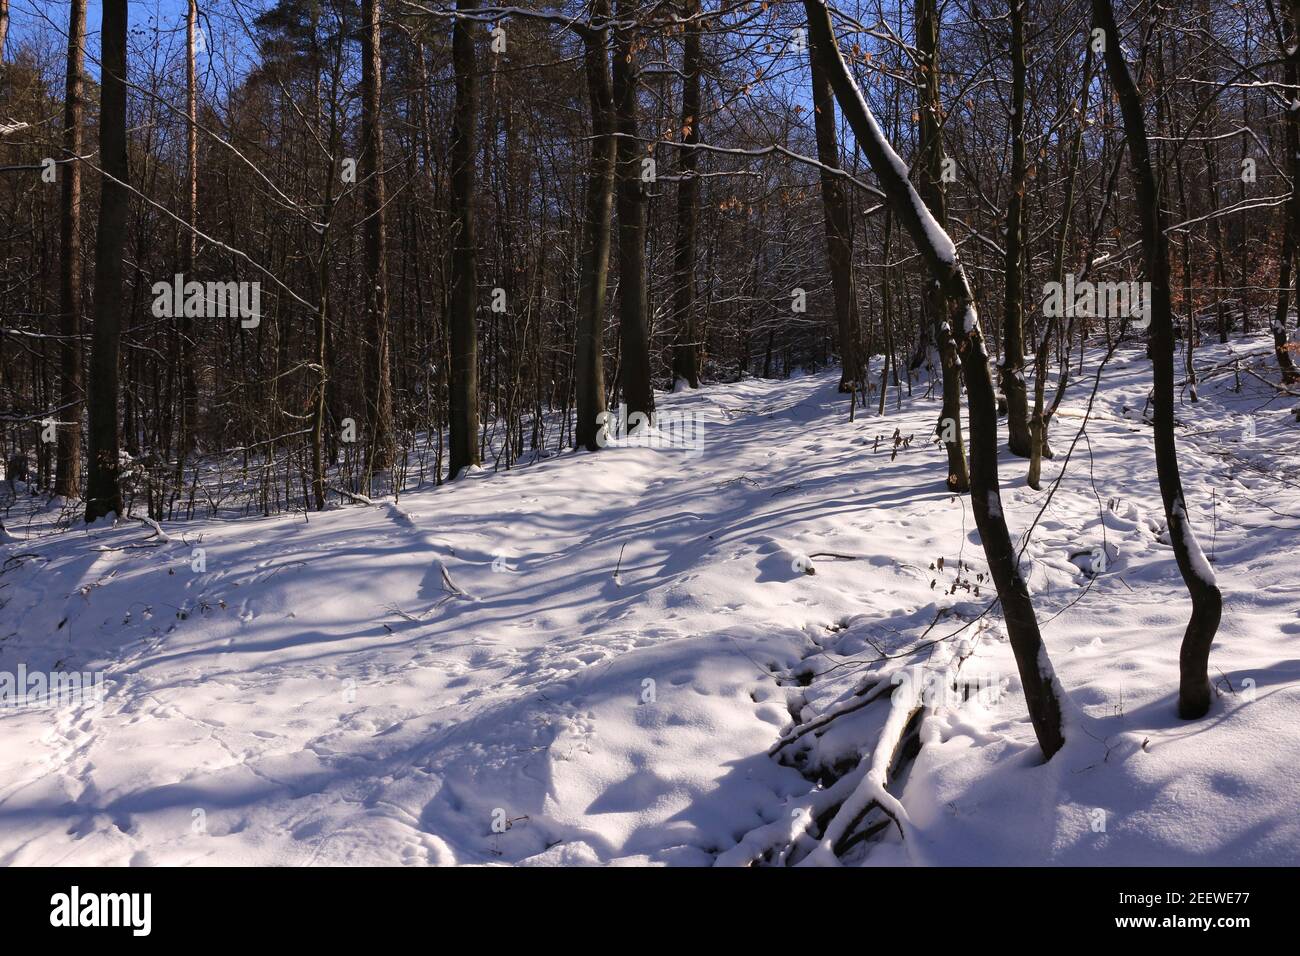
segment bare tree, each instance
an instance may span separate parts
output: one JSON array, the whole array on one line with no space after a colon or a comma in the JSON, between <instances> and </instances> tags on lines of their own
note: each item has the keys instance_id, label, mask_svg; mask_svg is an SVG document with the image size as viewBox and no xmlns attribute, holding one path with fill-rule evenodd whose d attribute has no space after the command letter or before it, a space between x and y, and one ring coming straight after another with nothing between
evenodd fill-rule
<instances>
[{"instance_id":1,"label":"bare tree","mask_svg":"<svg viewBox=\"0 0 1300 956\"><path fill-rule=\"evenodd\" d=\"M850 392L862 386L862 360L859 354L860 326L852 259L853 252L849 222L849 207L843 179L832 172L840 167L834 98L829 81L824 75L815 57L810 57L813 109L818 161L821 165L820 184L823 203L828 262L832 280L841 364L840 392Z\"/></svg>"},{"instance_id":2,"label":"bare tree","mask_svg":"<svg viewBox=\"0 0 1300 956\"><path fill-rule=\"evenodd\" d=\"M454 219L452 240L449 333L451 363L449 387L449 478L455 479L464 468L480 464L479 437L477 321L477 235L474 206L475 202L476 127L478 108L478 83L473 21L458 16L453 23L452 57L455 76L455 105L451 143L451 206ZM479 0L459 0L457 11L473 13Z\"/></svg>"},{"instance_id":3,"label":"bare tree","mask_svg":"<svg viewBox=\"0 0 1300 956\"><path fill-rule=\"evenodd\" d=\"M994 579L1036 737L1045 758L1050 759L1064 743L1058 686L1039 629L1027 586L1021 574L1004 515L999 486L997 408L989 362L972 293L952 240L935 220L909 181L907 168L890 146L856 85L839 50L828 8L823 0L804 0L813 49L830 79L838 101L893 210L915 244L931 278L942 291L949 306L948 323L960 331L958 345L968 397L971 433L971 502L991 574Z\"/></svg>"},{"instance_id":4,"label":"bare tree","mask_svg":"<svg viewBox=\"0 0 1300 956\"><path fill-rule=\"evenodd\" d=\"M367 476L390 468L395 456L393 436L389 335L386 215L383 148L382 85L383 67L379 0L362 0L362 95L361 166L364 212L364 296L368 343L372 352L367 361L366 397L369 422Z\"/></svg>"},{"instance_id":5,"label":"bare tree","mask_svg":"<svg viewBox=\"0 0 1300 956\"><path fill-rule=\"evenodd\" d=\"M635 18L638 12L638 0L618 0L616 16L620 24L614 31L612 89L618 136L617 153L616 197L618 233L621 371L622 392L629 416L640 414L648 418L653 415L654 403L649 354L649 335L645 248L646 242L646 193L643 161L649 158L638 136L638 74Z\"/></svg>"},{"instance_id":6,"label":"bare tree","mask_svg":"<svg viewBox=\"0 0 1300 956\"><path fill-rule=\"evenodd\" d=\"M1180 655L1179 715L1188 720L1205 715L1211 704L1211 689L1208 677L1208 654L1221 618L1222 598L1213 572L1192 530L1181 480L1175 437L1174 329L1170 293L1168 250L1161 196L1151 162L1142 100L1123 54L1121 39L1110 0L1092 0L1094 26L1104 31L1104 61L1121 109L1142 235L1143 260L1150 289L1150 325L1148 349L1153 369L1153 426L1157 475L1175 558L1192 602L1192 614L1184 635Z\"/></svg>"},{"instance_id":7,"label":"bare tree","mask_svg":"<svg viewBox=\"0 0 1300 956\"><path fill-rule=\"evenodd\" d=\"M1300 381L1300 372L1289 347L1287 321L1297 247L1300 242L1300 118L1294 108L1284 110L1284 132L1288 173L1291 183L1290 195L1286 204L1282 231L1282 244L1278 259L1277 301L1271 328L1273 334L1275 354L1285 383ZM1286 82L1293 91L1300 87L1300 1L1285 0L1286 5L1282 18L1281 30L1286 38L1281 52L1285 60Z\"/></svg>"},{"instance_id":8,"label":"bare tree","mask_svg":"<svg viewBox=\"0 0 1300 956\"><path fill-rule=\"evenodd\" d=\"M186 18L186 212L189 228L182 228L182 272L188 279L193 277L197 248L198 204L198 136L196 55L198 0L188 0ZM183 472L185 456L195 447L198 425L198 400L195 363L195 350L193 317L183 314L179 319L181 330L178 359L182 388L179 469Z\"/></svg>"},{"instance_id":9,"label":"bare tree","mask_svg":"<svg viewBox=\"0 0 1300 956\"><path fill-rule=\"evenodd\" d=\"M1025 135L1026 67L1024 0L1010 0L1009 16L1011 31L1010 51L1012 83L1009 124L1011 136L1011 162L1009 190L1007 200L1005 261L1005 303L1003 325L1003 364L1001 370L1001 385L1007 404L1009 450L1016 455L1029 458L1031 452L1026 387L1024 376L1024 209L1027 175Z\"/></svg>"},{"instance_id":10,"label":"bare tree","mask_svg":"<svg viewBox=\"0 0 1300 956\"><path fill-rule=\"evenodd\" d=\"M918 110L920 115L919 134L919 193L939 228L947 227L946 203L942 181L943 149L941 126L939 85L938 16L935 0L917 0L916 9ZM955 492L967 492L972 486L966 458L961 415L961 384L958 345L949 317L951 305L942 283L930 283L928 301L934 337L940 356L943 402L936 431L945 446L948 458L947 488Z\"/></svg>"},{"instance_id":11,"label":"bare tree","mask_svg":"<svg viewBox=\"0 0 1300 956\"><path fill-rule=\"evenodd\" d=\"M681 129L684 148L679 151L679 178L677 186L677 212L674 251L674 305L675 325L673 351L673 379L694 388L699 386L699 353L695 320L695 264L699 193L699 181L696 174L698 154L694 147L700 142L700 0L687 0L683 40Z\"/></svg>"},{"instance_id":12,"label":"bare tree","mask_svg":"<svg viewBox=\"0 0 1300 956\"><path fill-rule=\"evenodd\" d=\"M606 410L604 375L604 314L611 236L610 217L612 209L616 142L614 134L608 34L609 0L594 0L590 28L584 32L584 62L592 132L581 243L574 373L576 397L575 445L593 451L599 448L597 438L601 416Z\"/></svg>"},{"instance_id":13,"label":"bare tree","mask_svg":"<svg viewBox=\"0 0 1300 956\"><path fill-rule=\"evenodd\" d=\"M107 515L124 513L120 483L119 416L119 366L122 310L122 259L129 200L127 142L127 0L103 0L101 27L101 93L99 119L99 156L103 173L97 230L93 328L87 401L89 410L88 471L85 518L88 523Z\"/></svg>"},{"instance_id":14,"label":"bare tree","mask_svg":"<svg viewBox=\"0 0 1300 956\"><path fill-rule=\"evenodd\" d=\"M57 434L55 494L68 498L76 497L80 483L81 418L85 399L82 369L81 172L82 129L84 120L84 61L86 12L84 0L72 0L69 13L63 144L67 162L61 184L60 258L60 333L61 398L59 416L64 421Z\"/></svg>"}]
</instances>

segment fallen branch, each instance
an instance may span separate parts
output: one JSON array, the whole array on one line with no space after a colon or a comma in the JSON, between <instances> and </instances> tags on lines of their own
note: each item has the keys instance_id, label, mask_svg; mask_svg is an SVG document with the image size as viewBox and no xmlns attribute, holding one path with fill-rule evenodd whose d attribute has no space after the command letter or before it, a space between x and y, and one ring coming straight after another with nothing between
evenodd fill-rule
<instances>
[{"instance_id":1,"label":"fallen branch","mask_svg":"<svg viewBox=\"0 0 1300 956\"><path fill-rule=\"evenodd\" d=\"M147 516L134 516L140 521L152 529L152 533L149 537L157 537L161 543L171 543L172 540L161 527L157 521Z\"/></svg>"}]
</instances>

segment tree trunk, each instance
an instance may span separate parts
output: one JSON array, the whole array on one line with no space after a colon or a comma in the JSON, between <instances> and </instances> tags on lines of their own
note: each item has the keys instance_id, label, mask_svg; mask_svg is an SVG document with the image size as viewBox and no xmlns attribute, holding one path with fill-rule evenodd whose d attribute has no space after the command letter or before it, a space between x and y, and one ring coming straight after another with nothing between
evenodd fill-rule
<instances>
[{"instance_id":1,"label":"tree trunk","mask_svg":"<svg viewBox=\"0 0 1300 956\"><path fill-rule=\"evenodd\" d=\"M388 286L386 262L385 193L383 175L382 75L383 71L380 19L380 0L362 0L362 136L361 167L365 216L364 237L364 285L365 319L371 353L366 366L366 393L369 418L367 477L390 468L395 458L389 348Z\"/></svg>"},{"instance_id":2,"label":"tree trunk","mask_svg":"<svg viewBox=\"0 0 1300 956\"><path fill-rule=\"evenodd\" d=\"M676 322L673 350L673 382L685 382L691 389L699 386L699 348L695 314L695 268L699 181L696 176L697 150L692 147L700 141L700 25L698 19L688 19L684 25L683 80L681 122L684 147L680 152L676 231L674 254L674 311ZM689 0L685 16L694 17L700 13L700 0Z\"/></svg>"},{"instance_id":3,"label":"tree trunk","mask_svg":"<svg viewBox=\"0 0 1300 956\"><path fill-rule=\"evenodd\" d=\"M638 143L637 120L637 72L634 27L615 29L612 87L618 134L617 157L617 198L620 318L621 384L629 418L639 413L649 419L653 416L654 402L650 372L645 251L646 237L646 195L641 175L647 153ZM638 0L619 0L615 15L625 23L635 19Z\"/></svg>"},{"instance_id":4,"label":"tree trunk","mask_svg":"<svg viewBox=\"0 0 1300 956\"><path fill-rule=\"evenodd\" d=\"M894 374L897 381L897 360L894 354L890 290L890 269L888 265L891 251L893 215L887 208L884 217L883 229L881 283L880 282L882 336L884 344L884 358L881 371L879 401L877 411L878 416L884 416L888 389L888 377L892 361L894 365Z\"/></svg>"},{"instance_id":5,"label":"tree trunk","mask_svg":"<svg viewBox=\"0 0 1300 956\"><path fill-rule=\"evenodd\" d=\"M1042 459L1052 457L1049 439L1049 429L1053 411L1061 399L1067 382L1069 369L1068 354L1062 364L1056 399L1051 410L1045 409L1045 393L1052 339L1058 335L1060 316L1052 315L1049 320L1035 353L1035 378L1033 411L1030 422L1031 453L1027 481L1028 486L1039 491ZM1061 285L1064 281L1066 251L1073 208L1075 190L1085 128L1093 69L1093 52L1090 43L1085 54L1084 73L1079 100L1078 120L1070 150L1060 226L1054 257L1052 280Z\"/></svg>"},{"instance_id":6,"label":"tree trunk","mask_svg":"<svg viewBox=\"0 0 1300 956\"><path fill-rule=\"evenodd\" d=\"M1294 109L1283 110L1288 173L1291 179L1292 189L1286 205L1281 252L1279 258L1278 296L1272 326L1275 352L1284 383L1300 382L1300 372L1289 347L1287 321L1293 265L1300 236L1300 133L1300 117ZM1282 51L1286 61L1286 80L1293 90L1300 81L1300 5L1300 0L1287 0L1287 10L1284 19L1288 47Z\"/></svg>"},{"instance_id":7,"label":"tree trunk","mask_svg":"<svg viewBox=\"0 0 1300 956\"><path fill-rule=\"evenodd\" d=\"M836 97L896 216L916 245L934 283L952 307L949 322L960 322L960 355L969 398L971 437L971 504L1003 613L1024 690L1030 719L1044 757L1049 760L1063 745L1059 691L1024 579L1020 572L1003 511L998 478L998 428L996 402L989 362L969 284L951 239L939 226L909 182L906 168L886 141L839 52L826 0L804 0L813 47L832 83Z\"/></svg>"},{"instance_id":8,"label":"tree trunk","mask_svg":"<svg viewBox=\"0 0 1300 956\"><path fill-rule=\"evenodd\" d=\"M480 464L478 403L477 310L477 243L474 211L476 134L478 86L475 44L470 22L457 17L453 26L453 65L455 76L455 108L451 144L451 203L453 218L449 331L451 374L449 384L449 479L455 479L464 468ZM467 12L476 9L479 0L459 0L458 10Z\"/></svg>"},{"instance_id":9,"label":"tree trunk","mask_svg":"<svg viewBox=\"0 0 1300 956\"><path fill-rule=\"evenodd\" d=\"M861 383L862 369L858 346L860 323L853 276L848 200L843 180L823 168L820 177L829 265L834 296L842 370L839 392L851 391ZM824 166L837 170L840 166L833 90L814 57L810 57L810 65L818 161Z\"/></svg>"},{"instance_id":10,"label":"tree trunk","mask_svg":"<svg viewBox=\"0 0 1300 956\"><path fill-rule=\"evenodd\" d=\"M604 374L604 336L606 289L611 238L610 218L613 201L613 182L616 142L614 137L608 37L609 0L595 0L592 16L592 29L584 34L586 78L592 118L592 142L586 189L586 203L580 267L575 365L576 415L575 446L593 451L598 450L599 423L606 410Z\"/></svg>"},{"instance_id":11,"label":"tree trunk","mask_svg":"<svg viewBox=\"0 0 1300 956\"><path fill-rule=\"evenodd\" d=\"M72 0L69 17L64 123L64 149L68 160L61 185L60 264L60 332L63 337L60 346L61 381L60 418L65 423L58 428L54 493L65 498L76 497L80 483L80 450L84 389L82 372L81 193L81 166L84 84L83 70L86 23L85 0Z\"/></svg>"},{"instance_id":12,"label":"tree trunk","mask_svg":"<svg viewBox=\"0 0 1300 956\"><path fill-rule=\"evenodd\" d=\"M946 230L946 201L942 182L943 154L940 111L938 56L938 17L934 0L917 0L915 15L918 53L917 82L920 98L918 105L920 119L918 164L921 168L918 191L938 226ZM953 492L964 493L971 488L962 428L960 362L954 331L948 320L950 303L941 284L931 284L927 297L934 339L938 343L941 362L943 403L936 431L945 445L948 457L947 487Z\"/></svg>"},{"instance_id":13,"label":"tree trunk","mask_svg":"<svg viewBox=\"0 0 1300 956\"><path fill-rule=\"evenodd\" d=\"M1024 368L1023 296L1024 226L1024 197L1026 189L1025 108L1026 62L1023 8L1025 0L1012 0L1010 5L1012 86L1010 126L1012 154L1006 223L1005 274L1005 301L1003 331L1003 363L1001 371L1001 387L1007 403L1008 445L1011 454L1029 458L1031 449Z\"/></svg>"},{"instance_id":14,"label":"tree trunk","mask_svg":"<svg viewBox=\"0 0 1300 956\"><path fill-rule=\"evenodd\" d=\"M1120 104L1140 220L1145 268L1150 286L1150 324L1148 349L1153 368L1153 426L1158 480L1175 557L1192 602L1192 614L1184 636L1180 654L1179 716L1188 719L1204 716L1211 704L1211 691L1208 675L1208 654L1220 621L1222 601L1214 576L1191 527L1180 477L1175 437L1174 337L1167 242L1160 197L1150 159L1142 101L1123 54L1110 0L1092 0L1094 24L1105 32L1105 63Z\"/></svg>"},{"instance_id":15,"label":"tree trunk","mask_svg":"<svg viewBox=\"0 0 1300 956\"><path fill-rule=\"evenodd\" d=\"M89 411L86 522L91 522L110 513L122 514L123 508L120 480L118 416L120 331L123 304L122 259L129 200L127 146L127 0L103 0L101 28L101 93L99 123L99 158L104 172L97 229L94 299L95 311L87 400Z\"/></svg>"},{"instance_id":16,"label":"tree trunk","mask_svg":"<svg viewBox=\"0 0 1300 956\"><path fill-rule=\"evenodd\" d=\"M198 150L196 57L197 0L189 0L187 7L186 79L187 101L187 221L189 228L183 229L182 258L182 271L187 281L196 278L193 274L197 248L198 182ZM179 318L181 333L179 361L182 393L179 466L178 477L182 477L185 456L195 447L198 427L198 402L194 352L195 348L193 317L184 315Z\"/></svg>"}]
</instances>

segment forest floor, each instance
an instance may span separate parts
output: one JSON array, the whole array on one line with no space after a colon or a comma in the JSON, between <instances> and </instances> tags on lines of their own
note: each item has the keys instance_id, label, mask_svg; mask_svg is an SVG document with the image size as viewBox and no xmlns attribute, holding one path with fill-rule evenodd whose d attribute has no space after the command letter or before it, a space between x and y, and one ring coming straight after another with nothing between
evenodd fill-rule
<instances>
[{"instance_id":1,"label":"forest floor","mask_svg":"<svg viewBox=\"0 0 1300 956\"><path fill-rule=\"evenodd\" d=\"M968 501L945 492L945 454L930 438L939 403L920 386L882 419L862 408L852 423L834 371L782 381L751 380L660 397L661 409L703 417L703 453L637 447L565 455L389 501L272 518L165 524L166 541L136 521L56 533L10 518L17 541L0 547L0 672L103 671L106 697L57 707L0 707L0 864L528 864L745 862L735 847L748 834L798 816L815 785L768 753L790 726L850 699L868 675L961 662L982 692L926 709L917 757L888 785L901 819L840 857L849 864L1297 864L1300 859L1300 591L1294 540L1300 525L1300 446L1292 399L1230 365L1234 356L1276 381L1268 339L1257 337L1199 349L1200 402L1178 404L1180 456L1193 522L1225 594L1223 621L1209 661L1217 693L1210 715L1192 723L1175 717L1179 645L1190 607L1164 534L1149 429L1142 421L1151 367L1138 347L1119 352L1107 368L1087 430L1023 554L1050 656L1069 695L1066 749L1042 765L993 596ZM1057 416L1042 492L1024 486L1025 462L1003 455L1004 504L1016 539L1033 524L1081 423L1098 351ZM840 763L869 757L878 724L841 720L823 743Z\"/></svg>"}]
</instances>

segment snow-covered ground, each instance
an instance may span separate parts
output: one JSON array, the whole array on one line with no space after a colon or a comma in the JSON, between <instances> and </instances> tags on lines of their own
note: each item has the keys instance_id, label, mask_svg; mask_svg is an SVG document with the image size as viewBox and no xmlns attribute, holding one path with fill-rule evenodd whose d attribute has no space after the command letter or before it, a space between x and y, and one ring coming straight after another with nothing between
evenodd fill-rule
<instances>
[{"instance_id":1,"label":"snow-covered ground","mask_svg":"<svg viewBox=\"0 0 1300 956\"><path fill-rule=\"evenodd\" d=\"M869 409L850 424L834 371L787 381L752 380L660 397L661 408L704 418L703 454L645 447L574 453L390 501L301 516L165 525L166 542L137 522L23 539L0 547L0 672L103 671L106 697L48 708L0 708L0 864L532 864L745 862L764 835L799 825L819 797L806 775L768 755L785 731L838 705L875 677L904 667L961 665L978 693L940 696L919 726L920 754L889 787L901 818L842 856L845 863L1300 863L1300 590L1293 536L1300 530L1300 458L1293 404L1250 376L1208 371L1238 353L1273 376L1266 339L1202 348L1200 403L1179 405L1181 460L1194 523L1226 594L1223 621L1210 661L1219 694L1208 718L1184 723L1174 715L1179 645L1190 607L1166 542L1144 409L1151 368L1139 348L1119 353L1107 369L1090 425L1023 555L1047 645L1070 697L1066 749L1042 765L998 614L984 613L992 594L968 502L944 491L945 455L929 438L938 403L917 393L881 420ZM1024 487L1025 462L1003 457L1004 498L1014 536L1034 522L1081 420L1092 368L1057 417L1041 493ZM830 723L812 759L866 770L889 703ZM1105 550L1105 572L1092 577L1095 549Z\"/></svg>"}]
</instances>

